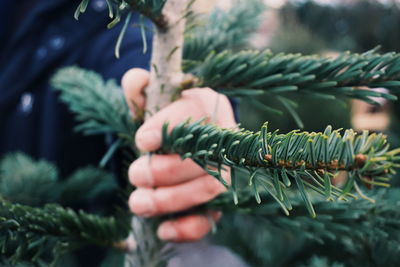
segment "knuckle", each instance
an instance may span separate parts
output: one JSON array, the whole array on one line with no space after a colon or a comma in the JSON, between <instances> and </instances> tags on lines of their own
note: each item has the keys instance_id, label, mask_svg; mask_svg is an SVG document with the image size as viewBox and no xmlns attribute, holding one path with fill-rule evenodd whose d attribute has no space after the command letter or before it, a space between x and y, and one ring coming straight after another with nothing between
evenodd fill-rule
<instances>
[{"instance_id":1,"label":"knuckle","mask_svg":"<svg viewBox=\"0 0 400 267\"><path fill-rule=\"evenodd\" d=\"M177 201L173 195L168 192L156 190L155 192L154 199L154 203L159 213L168 213L173 212L177 210L177 205L180 201Z\"/></svg>"},{"instance_id":2,"label":"knuckle","mask_svg":"<svg viewBox=\"0 0 400 267\"><path fill-rule=\"evenodd\" d=\"M164 159L160 160L154 157L152 163L151 167L151 171L153 175L154 183L154 185L163 184L166 182L165 180L176 175L176 171L174 165L170 163L166 160Z\"/></svg>"},{"instance_id":3,"label":"knuckle","mask_svg":"<svg viewBox=\"0 0 400 267\"><path fill-rule=\"evenodd\" d=\"M219 94L214 90L208 87L204 88L201 88L200 91L201 89L204 94L204 96L215 96Z\"/></svg>"}]
</instances>

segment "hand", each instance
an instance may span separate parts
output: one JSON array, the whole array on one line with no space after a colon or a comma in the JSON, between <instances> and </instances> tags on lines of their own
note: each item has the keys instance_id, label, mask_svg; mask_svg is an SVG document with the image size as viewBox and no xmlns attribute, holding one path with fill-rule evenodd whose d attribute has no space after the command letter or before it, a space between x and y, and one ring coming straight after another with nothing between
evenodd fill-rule
<instances>
[{"instance_id":1,"label":"hand","mask_svg":"<svg viewBox=\"0 0 400 267\"><path fill-rule=\"evenodd\" d=\"M143 156L131 164L129 171L130 182L138 188L130 195L129 204L132 211L138 215L147 217L182 211L209 201L225 191L225 187L216 179L208 174L190 159L181 160L178 155L155 155L151 156ZM189 118L196 120L205 118L223 127L230 128L236 125L231 106L227 98L208 88L197 88L183 92L180 99L161 110L143 124L136 133L136 145L142 152L150 152L159 148L161 144L161 130L164 122L168 121L170 128ZM163 222L158 229L158 236L162 239L176 242L197 240L206 235L211 227L210 218L217 220L221 216L219 212L209 212L209 214L194 214ZM122 80L122 84L127 101L133 111L135 106L143 108L145 104L144 88L148 85L149 73L141 69L132 69L125 74Z\"/></svg>"}]
</instances>

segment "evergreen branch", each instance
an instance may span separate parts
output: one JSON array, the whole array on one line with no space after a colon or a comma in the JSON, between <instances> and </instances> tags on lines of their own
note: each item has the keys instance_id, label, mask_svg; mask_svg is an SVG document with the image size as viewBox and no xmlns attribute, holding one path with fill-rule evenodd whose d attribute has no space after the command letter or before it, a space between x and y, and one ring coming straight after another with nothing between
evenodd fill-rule
<instances>
[{"instance_id":1,"label":"evergreen branch","mask_svg":"<svg viewBox=\"0 0 400 267\"><path fill-rule=\"evenodd\" d=\"M52 250L53 256L50 257L50 262L55 262L62 254L89 244L110 247L114 246L128 235L129 229L129 218L101 217L88 214L82 211L78 212L55 205L48 205L43 208L34 208L18 204L13 204L1 198L0 201L0 244L2 253L13 262L23 261L36 262L42 260L47 260L48 253L48 249Z\"/></svg>"},{"instance_id":2,"label":"evergreen branch","mask_svg":"<svg viewBox=\"0 0 400 267\"><path fill-rule=\"evenodd\" d=\"M152 20L154 24L158 26L159 28L163 28L166 26L167 22L165 17L163 16L162 11L164 6L167 1L168 0L129 0L128 2L131 8L132 9L137 11ZM113 1L120 2L124 2L124 0L115 0Z\"/></svg>"},{"instance_id":3,"label":"evergreen branch","mask_svg":"<svg viewBox=\"0 0 400 267\"><path fill-rule=\"evenodd\" d=\"M237 0L232 2L232 7L227 11L217 8L208 16L199 20L195 20L189 27L185 35L185 43L183 57L186 61L185 66L186 70L191 67L191 62L203 61L212 51L221 52L227 49L236 49L244 47L247 43L250 35L256 31L260 23L261 16L265 10L264 2L260 0L243 1L245 0Z\"/></svg>"},{"instance_id":4,"label":"evergreen branch","mask_svg":"<svg viewBox=\"0 0 400 267\"><path fill-rule=\"evenodd\" d=\"M0 195L8 199L8 200L22 204L26 204L34 206L40 206L46 203L53 202L57 199L57 192L55 192L54 186L58 179L58 172L55 166L50 163L43 160L38 161L34 161L29 157L19 153L5 155L0 162Z\"/></svg>"},{"instance_id":5,"label":"evergreen branch","mask_svg":"<svg viewBox=\"0 0 400 267\"><path fill-rule=\"evenodd\" d=\"M108 28L112 28L114 26L118 23L126 16L132 11L136 11L152 20L158 27L163 28L166 26L166 21L162 13L163 8L167 0L106 0L108 6L109 12L109 16L112 20L108 26ZM75 13L75 19L78 19L80 14L85 12L88 4L90 0L82 0Z\"/></svg>"},{"instance_id":6,"label":"evergreen branch","mask_svg":"<svg viewBox=\"0 0 400 267\"><path fill-rule=\"evenodd\" d=\"M43 160L37 161L21 153L15 153L4 156L0 163L0 196L5 199L11 202L38 207L50 203L56 202L69 207L83 207L92 206L93 203L108 202L103 207L102 212L106 212L107 208L112 205L110 198L115 195L118 190L115 176L100 169L92 167L86 167L78 170L65 179L60 179L57 169L54 165L49 162Z\"/></svg>"},{"instance_id":7,"label":"evergreen branch","mask_svg":"<svg viewBox=\"0 0 400 267\"><path fill-rule=\"evenodd\" d=\"M68 67L60 70L54 75L51 81L52 86L57 90L61 92L61 100L68 105L69 109L76 114L76 119L80 122L75 129L82 132L87 135L98 134L117 134L123 141L122 145L134 146L134 134L140 125L140 121L133 121L121 89L114 80L103 81L99 74L76 67Z\"/></svg>"},{"instance_id":8,"label":"evergreen branch","mask_svg":"<svg viewBox=\"0 0 400 267\"><path fill-rule=\"evenodd\" d=\"M116 177L112 174L102 169L89 166L88 167L80 168L65 179L56 184L56 191L58 194L57 203L69 207L82 207L82 205L88 206L98 205L102 205L102 213L107 213L109 208L115 209L115 203L111 203L110 199L115 198L115 196L119 190Z\"/></svg>"},{"instance_id":9,"label":"evergreen branch","mask_svg":"<svg viewBox=\"0 0 400 267\"><path fill-rule=\"evenodd\" d=\"M370 185L389 186L386 182L394 173L394 167L398 167L400 149L390 151L385 137L381 134L370 134L366 131L359 135L351 130L347 130L341 135L339 130L333 130L329 125L323 133L313 133L293 131L287 134L272 133L267 131L267 123L263 126L260 132L255 133L243 130L221 129L212 125L204 125L200 122L192 123L185 122L173 128L171 132L167 133L168 125L164 125L162 135L162 146L158 153L177 153L183 158L190 158L231 189L236 203L238 202L237 192L239 172L247 175L247 185L253 188L256 199L260 203L259 193L261 189L267 192L279 203L287 215L292 208L287 192L292 183L290 178L294 179L310 214L316 216L305 186L325 196L328 200L339 199L346 199L346 195L356 197L349 192L354 186L362 198L364 196L358 187L357 183L364 183ZM339 171L347 171L349 177L343 189L338 188L331 184L331 178L335 178ZM227 184L222 177L223 165L231 168L231 187Z\"/></svg>"},{"instance_id":10,"label":"evergreen branch","mask_svg":"<svg viewBox=\"0 0 400 267\"><path fill-rule=\"evenodd\" d=\"M245 0L236 0L233 8L227 11L218 8L210 15L200 21L197 20L189 26L185 38L184 57L187 63L201 61L212 51L222 51L226 49L242 48L247 42L250 34L256 30L259 24L261 15L266 8L261 0L243 1ZM128 16L131 10L136 11L152 20L155 25L160 29L166 29L169 20L161 13L167 0L107 0L109 11L109 15L113 20L109 23L108 28L112 28L121 21L125 21L126 26L129 22ZM78 19L79 15L85 12L89 0L82 0L75 13L75 18ZM122 30L116 46L116 56L119 57L119 46L126 30ZM188 9L186 17L192 13ZM186 64L186 69L192 65L190 64ZM142 21L141 26L143 32L144 27Z\"/></svg>"},{"instance_id":11,"label":"evergreen branch","mask_svg":"<svg viewBox=\"0 0 400 267\"><path fill-rule=\"evenodd\" d=\"M235 213L253 217L266 231L272 231L275 229L286 232L298 233L302 232L307 238L317 242L323 244L325 240L335 240L341 237L356 239L362 239L367 233L372 231L378 227L381 231L381 237L383 238L393 232L399 233L400 221L400 214L399 189L379 190L370 195L378 201L375 203L362 200L353 200L346 202L328 202L323 198L313 195L314 205L319 212L317 218L310 218L306 207L301 203L301 199L292 194L290 196L294 211L289 218L281 212L280 204L273 201L266 201L265 203L259 204L253 199L251 190L247 189L238 192L238 193L244 201L236 206L230 205L231 199L228 192L222 195L203 206L207 209L216 210L220 210L227 214ZM264 194L263 197L269 200L268 196Z\"/></svg>"},{"instance_id":12,"label":"evergreen branch","mask_svg":"<svg viewBox=\"0 0 400 267\"><path fill-rule=\"evenodd\" d=\"M5 156L0 162L0 238L1 242L5 242L0 249L4 249L1 260L14 262L21 261L33 262L45 266L49 265L43 261L53 261L52 257L58 257L62 254L89 244L99 246L113 246L124 251L136 248L137 256L134 260L142 264L133 266L148 266L147 263L162 263L168 256L168 251L163 249L164 243L159 240L155 234L156 221L146 221L136 218L132 238L122 241L124 236L115 237L115 231L123 231L127 234L130 227L130 215L117 206L121 203L115 203L118 190L115 177L101 169L92 167L81 168L65 179L60 180L55 165L43 160L36 161L25 155L18 153ZM111 208L113 214L117 214L118 220L113 217L105 218L87 214L82 211L78 212L55 205L42 206L49 203L56 203L76 209L86 208L99 214L110 214ZM50 216L54 219L45 224L41 224ZM36 244L36 240L38 244L31 249L29 244ZM54 227L61 228L60 232L55 231ZM105 229L99 233L95 232L100 228ZM10 235L17 238L10 241ZM39 207L33 208L19 204ZM76 230L74 224L79 226ZM6 223L6 228L1 224ZM86 229L90 229L89 233Z\"/></svg>"},{"instance_id":13,"label":"evergreen branch","mask_svg":"<svg viewBox=\"0 0 400 267\"><path fill-rule=\"evenodd\" d=\"M361 54L344 53L335 58L315 56L303 56L299 54L274 54L269 51L244 51L237 53L226 51L218 53L213 53L208 56L204 63L199 64L194 74L201 79L199 86L210 87L228 95L239 96L249 96L260 95L265 93L276 94L292 91L308 94L325 98L345 97L356 98L373 104L377 103L370 97L382 97L391 100L395 100L396 96L369 90L360 90L356 87L364 86L371 88L384 87L390 90L398 89L400 85L400 55L395 53L377 54L375 49Z\"/></svg>"},{"instance_id":14,"label":"evergreen branch","mask_svg":"<svg viewBox=\"0 0 400 267\"><path fill-rule=\"evenodd\" d=\"M295 212L288 218L280 210L279 204L272 202L267 202L260 205L253 200L251 192L247 190L239 192L245 200L236 207L229 206L230 198L227 193L207 204L206 208L223 211L225 215L221 223L224 232L217 232L217 241L230 245L235 244L232 248L245 258L251 260L252 265L267 265L280 262L279 265L296 266L301 262L316 254L321 255L330 255L331 259L343 261L348 266L358 265L364 262L372 266L397 266L398 257L400 230L399 195L399 189L393 189L376 191L370 196L378 200L374 203L358 200L353 200L349 202L339 202L329 203L320 198L315 200L315 206L319 213L317 217L313 219L308 216L308 211L300 202L299 198L291 198ZM234 236L227 234L233 232L239 233ZM387 253L389 257L381 257ZM272 250L266 251L266 246Z\"/></svg>"}]
</instances>

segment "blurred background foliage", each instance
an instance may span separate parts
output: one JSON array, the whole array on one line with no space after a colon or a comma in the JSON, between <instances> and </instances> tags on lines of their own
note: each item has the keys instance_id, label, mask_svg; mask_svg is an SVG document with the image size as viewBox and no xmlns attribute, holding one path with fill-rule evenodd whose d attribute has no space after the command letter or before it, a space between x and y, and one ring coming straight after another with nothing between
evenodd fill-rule
<instances>
[{"instance_id":1,"label":"blurred background foliage","mask_svg":"<svg viewBox=\"0 0 400 267\"><path fill-rule=\"evenodd\" d=\"M265 14L265 21L252 44L258 48L268 48L274 52L310 54L322 54L333 56L342 51L361 52L380 46L380 52L400 51L400 1L394 0L383 1L373 0L332 0L266 1L272 5ZM223 231L218 232L216 239L241 255L252 266L360 266L361 261L366 266L397 266L398 262L392 255L398 255L398 245L392 243L392 238L383 243L377 239L376 232L371 231L368 248L362 249L363 253L355 252L350 240L334 241L326 242L322 245L305 239L301 234L296 235L283 231L274 230L262 231L260 222L234 215L233 217L225 216L221 224ZM297 94L289 97L299 104L297 110L304 123L304 130L319 131L330 124L336 128L352 128L352 102L345 100L325 100ZM282 133L298 128L294 120L285 112L282 116L260 108L250 101L243 100L239 109L239 117L242 127L255 130L259 128L264 121L269 121L272 130L279 129ZM388 136L390 143L395 147L400 146L400 108L397 102L386 104L385 116L390 118L390 126L383 130ZM261 101L269 106L280 108L273 97L264 96ZM225 234L230 232L240 233L236 235ZM394 186L398 186L399 182L394 182ZM319 257L311 256L318 253Z\"/></svg>"},{"instance_id":2,"label":"blurred background foliage","mask_svg":"<svg viewBox=\"0 0 400 267\"><path fill-rule=\"evenodd\" d=\"M270 7L266 14L265 24L261 27L257 37L256 46L270 49L275 52L310 54L322 54L333 56L341 51L362 52L381 45L381 52L394 51L400 51L400 37L398 33L400 25L400 10L398 1L356 0L316 1L309 0L293 1L277 1L285 4L278 8ZM328 123L337 128L351 128L351 105L342 100L334 100L318 99L304 95L290 95L291 99L299 103L298 112L304 123L304 129L310 131L317 131L323 129ZM280 129L282 133L298 128L294 121L286 113L282 116L256 107L249 101L244 101L240 106L239 116L243 127L256 130L264 121L268 120L272 129ZM390 135L393 143L400 146L396 132L400 132L397 126L399 119L395 115L392 119L391 129L387 131ZM261 100L268 105L279 107L274 98L266 96ZM400 114L400 109L393 105L394 114ZM277 6L276 1L265 1L273 6ZM265 40L260 39L262 35ZM251 116L247 114L258 114Z\"/></svg>"}]
</instances>

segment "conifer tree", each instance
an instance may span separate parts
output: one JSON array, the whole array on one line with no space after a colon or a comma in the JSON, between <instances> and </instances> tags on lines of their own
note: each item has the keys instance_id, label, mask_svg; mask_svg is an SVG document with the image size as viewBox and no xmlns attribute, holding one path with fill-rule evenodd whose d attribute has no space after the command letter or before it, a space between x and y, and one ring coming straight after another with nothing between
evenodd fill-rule
<instances>
[{"instance_id":1,"label":"conifer tree","mask_svg":"<svg viewBox=\"0 0 400 267\"><path fill-rule=\"evenodd\" d=\"M379 190L371 194L364 192L373 186L387 187L400 162L399 149L391 149L383 134L335 130L330 126L318 133L294 130L288 133L270 132L266 122L257 133L241 129L223 129L204 121L187 121L168 130L168 121L163 127L161 148L153 153L161 154L178 153L183 159L190 158L227 187L228 192L195 209L197 213L207 210L221 210L236 221L244 220L255 227L237 230L242 238L258 236L252 247L235 248L237 252L254 265L287 264L318 266L332 264L363 264L367 262L382 266L392 266L398 251L400 222L399 195L396 189ZM400 87L400 56L396 53L379 54L376 49L360 54L345 53L335 58L294 54L275 54L270 51L248 50L247 41L251 33L256 30L262 9L261 0L239 1L228 11L216 10L207 18L194 16L190 8L194 1L186 0L108 0L111 22L110 27L125 19L116 49L117 53L133 11L151 20L154 26L150 83L146 90L147 99L144 120L179 97L182 91L195 87L209 87L230 97L247 98L266 109L273 109L258 101L258 96L265 95L275 98L302 128L302 122L295 110L296 104L284 96L288 92L306 94L325 99L352 98L376 104L372 97L381 97L396 101L394 94L358 89L358 87L386 87L393 93ZM121 194L129 188L118 189L110 175L102 170L90 168L79 170L64 182L59 179L55 167L46 162L35 163L26 156L15 154L1 160L0 241L3 263L33 262L37 264L56 263L63 254L89 244L126 251L125 266L160 266L168 260L169 253L155 235L155 227L162 218L146 220L130 215L122 204L113 209L107 208L96 214L72 209L105 194ZM74 66L59 71L51 81L54 87L61 92L61 99L67 103L79 122L77 130L87 135L113 133L117 138L99 165L104 166L117 149L125 151L127 161L140 155L134 146L134 135L142 121L132 120L121 91L115 81L105 81L95 73ZM275 231L291 236L299 235L302 241L309 240L311 244L301 242L297 248L283 248L274 255L264 252L270 249L278 249L279 239L271 241L268 236ZM328 254L322 249L303 252L317 243L322 247L332 241L345 245L346 252L325 246L336 253ZM332 183L339 172L345 172L349 175L343 187ZM77 19L85 10L90 0L83 0L75 13ZM229 167L231 171L231 184L226 182L220 173ZM25 186L26 194L13 194L21 190L21 183ZM224 224L218 232L223 240ZM35 201L23 199L24 195L30 195ZM387 257L379 257L379 251L385 251ZM40 186L44 190L28 190ZM143 35L146 28L141 24ZM77 199L70 196L82 196Z\"/></svg>"}]
</instances>

